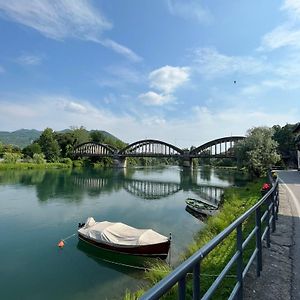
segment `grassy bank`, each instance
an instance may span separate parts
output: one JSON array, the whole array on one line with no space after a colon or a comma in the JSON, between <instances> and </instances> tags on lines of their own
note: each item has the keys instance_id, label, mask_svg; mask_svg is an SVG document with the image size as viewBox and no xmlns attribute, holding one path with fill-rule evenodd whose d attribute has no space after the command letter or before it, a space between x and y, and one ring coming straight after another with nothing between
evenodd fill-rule
<instances>
[{"instance_id":1,"label":"grassy bank","mask_svg":"<svg viewBox=\"0 0 300 300\"><path fill-rule=\"evenodd\" d=\"M256 203L261 196L260 191L264 179L259 179L241 188L235 187L229 188L225 191L223 207L217 215L210 217L207 221L207 226L194 237L194 241L190 244L185 252L182 256L182 261L190 256L224 229L243 213ZM229 260L236 250L236 234L233 232L201 262L201 293L205 292ZM151 286L159 281L171 271L169 267L164 262L160 262L150 266L151 271L145 272L145 279L149 281L149 286L140 289L134 293L126 292L124 299L129 300L137 299L140 296ZM222 283L214 297L216 299L227 299L232 288L236 282L235 277L235 266L230 270L230 274ZM244 236L251 231L254 223L254 219L250 218L243 225ZM177 299L177 286L169 292L163 299ZM191 281L192 277L187 278L187 299L192 298L192 290ZM244 257L247 258L255 245L254 238L245 250Z\"/></svg>"},{"instance_id":2,"label":"grassy bank","mask_svg":"<svg viewBox=\"0 0 300 300\"><path fill-rule=\"evenodd\" d=\"M0 163L0 170L9 170L13 169L17 170L36 169L61 169L70 168L73 166L72 165L64 163L46 163L40 164L32 163L20 162L18 163Z\"/></svg>"}]
</instances>

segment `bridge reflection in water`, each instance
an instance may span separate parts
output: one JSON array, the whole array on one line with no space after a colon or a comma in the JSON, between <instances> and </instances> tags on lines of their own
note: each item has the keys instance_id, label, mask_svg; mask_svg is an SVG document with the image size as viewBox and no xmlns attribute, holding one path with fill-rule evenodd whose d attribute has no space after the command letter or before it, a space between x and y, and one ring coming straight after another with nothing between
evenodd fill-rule
<instances>
[{"instance_id":1,"label":"bridge reflection in water","mask_svg":"<svg viewBox=\"0 0 300 300\"><path fill-rule=\"evenodd\" d=\"M163 182L159 181L144 179L137 179L126 176L126 172L119 172L116 181L116 176L104 177L99 177L101 174L95 174L89 177L77 175L73 176L73 183L78 187L100 193L118 189L123 189L135 197L148 200L156 200L165 198L175 194L180 191L191 192L199 199L203 199L213 204L218 205L225 188L224 186L211 185L207 184L199 184L197 183L199 172L192 172L180 171L180 182L167 181Z\"/></svg>"}]
</instances>

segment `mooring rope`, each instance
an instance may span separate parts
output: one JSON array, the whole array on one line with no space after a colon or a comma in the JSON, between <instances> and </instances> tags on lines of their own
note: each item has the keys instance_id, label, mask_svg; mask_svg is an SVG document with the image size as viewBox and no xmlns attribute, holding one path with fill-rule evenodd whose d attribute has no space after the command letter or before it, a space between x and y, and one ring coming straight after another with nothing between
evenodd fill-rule
<instances>
[{"instance_id":1,"label":"mooring rope","mask_svg":"<svg viewBox=\"0 0 300 300\"><path fill-rule=\"evenodd\" d=\"M67 240L71 238L76 235L76 233L72 233L74 234L70 235L65 238L61 239L61 240L65 242Z\"/></svg>"},{"instance_id":2,"label":"mooring rope","mask_svg":"<svg viewBox=\"0 0 300 300\"><path fill-rule=\"evenodd\" d=\"M98 256L93 255L89 254L89 256L90 256L98 260L99 260L116 265L117 265L134 269L138 270L149 271L157 271L165 273L169 273L169 271L168 270L164 270L152 268L150 268L139 266L131 265L123 263L113 261L98 257ZM200 276L207 277L217 277L220 275L218 274L209 274L201 273ZM65 241L64 242L69 239L76 235L76 233L74 233L60 240L63 241ZM236 275L233 275L230 274L225 276L225 277L230 278L236 278ZM193 275L193 273L186 273L186 275ZM173 271L174 269L170 270Z\"/></svg>"},{"instance_id":3,"label":"mooring rope","mask_svg":"<svg viewBox=\"0 0 300 300\"><path fill-rule=\"evenodd\" d=\"M149 268L140 266L136 266L118 262L112 261L98 257L93 255L88 255L100 260L105 261L105 262L117 265L134 269L146 271L157 271L165 273L169 273L169 271L168 270L164 270L152 268ZM217 277L220 275L218 274L209 274L201 273L200 276L207 277ZM230 278L236 278L236 275L233 275L230 274L225 276L225 277ZM193 273L186 273L186 275L193 275ZM170 270L173 271L174 269Z\"/></svg>"}]
</instances>

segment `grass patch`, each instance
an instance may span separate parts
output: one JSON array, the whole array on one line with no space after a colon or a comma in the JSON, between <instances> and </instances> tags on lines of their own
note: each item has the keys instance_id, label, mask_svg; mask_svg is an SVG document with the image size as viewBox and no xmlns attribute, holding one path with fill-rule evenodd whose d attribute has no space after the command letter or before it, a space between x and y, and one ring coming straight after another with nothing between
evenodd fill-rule
<instances>
[{"instance_id":1,"label":"grass patch","mask_svg":"<svg viewBox=\"0 0 300 300\"><path fill-rule=\"evenodd\" d=\"M72 165L65 163L58 163L60 162L54 163L45 163L41 164L22 162L18 162L20 163L0 163L0 170L10 170L12 169L17 170L36 169L61 169L70 168L73 166Z\"/></svg>"},{"instance_id":2,"label":"grass patch","mask_svg":"<svg viewBox=\"0 0 300 300\"><path fill-rule=\"evenodd\" d=\"M195 235L194 240L187 248L183 254L181 260L184 261L212 239L257 202L261 198L260 189L265 179L257 179L241 188L233 187L226 189L224 195L224 200L222 208L218 214L212 217L207 220L207 226L201 231ZM201 295L203 295L228 262L236 250L236 231L233 231L230 235L213 250L209 254L201 263ZM149 286L141 288L136 292L132 293L126 291L124 299L129 300L133 300L139 297L151 286L158 282L171 271L163 261L150 267L151 270L145 273L145 279L149 281ZM229 275L225 278L212 299L227 299L236 281L235 277L236 265L229 271ZM245 238L252 230L254 226L254 222L255 218L251 216L243 224L243 234ZM243 253L244 263L248 260L255 246L255 240L253 237ZM187 292L186 299L192 299L192 277L190 274L187 278L186 290ZM174 286L169 293L164 296L163 299L177 299L177 286Z\"/></svg>"}]
</instances>

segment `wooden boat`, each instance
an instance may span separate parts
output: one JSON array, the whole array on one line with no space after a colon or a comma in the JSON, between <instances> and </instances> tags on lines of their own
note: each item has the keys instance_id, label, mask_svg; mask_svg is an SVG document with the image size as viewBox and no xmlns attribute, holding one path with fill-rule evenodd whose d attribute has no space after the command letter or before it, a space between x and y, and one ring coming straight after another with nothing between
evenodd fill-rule
<instances>
[{"instance_id":1,"label":"wooden boat","mask_svg":"<svg viewBox=\"0 0 300 300\"><path fill-rule=\"evenodd\" d=\"M79 224L78 235L80 240L84 241L99 248L121 253L126 254L142 256L157 257L164 259L167 257L169 251L171 239L158 233L151 229L138 229L122 223L114 223L106 221L101 222L97 222L90 216L84 224Z\"/></svg>"},{"instance_id":2,"label":"wooden boat","mask_svg":"<svg viewBox=\"0 0 300 300\"><path fill-rule=\"evenodd\" d=\"M207 202L203 202L200 200L193 199L191 198L187 198L186 200L187 208L196 212L197 213L208 216L212 216L213 215L217 212L218 208L218 207L212 204L210 204Z\"/></svg>"}]
</instances>

